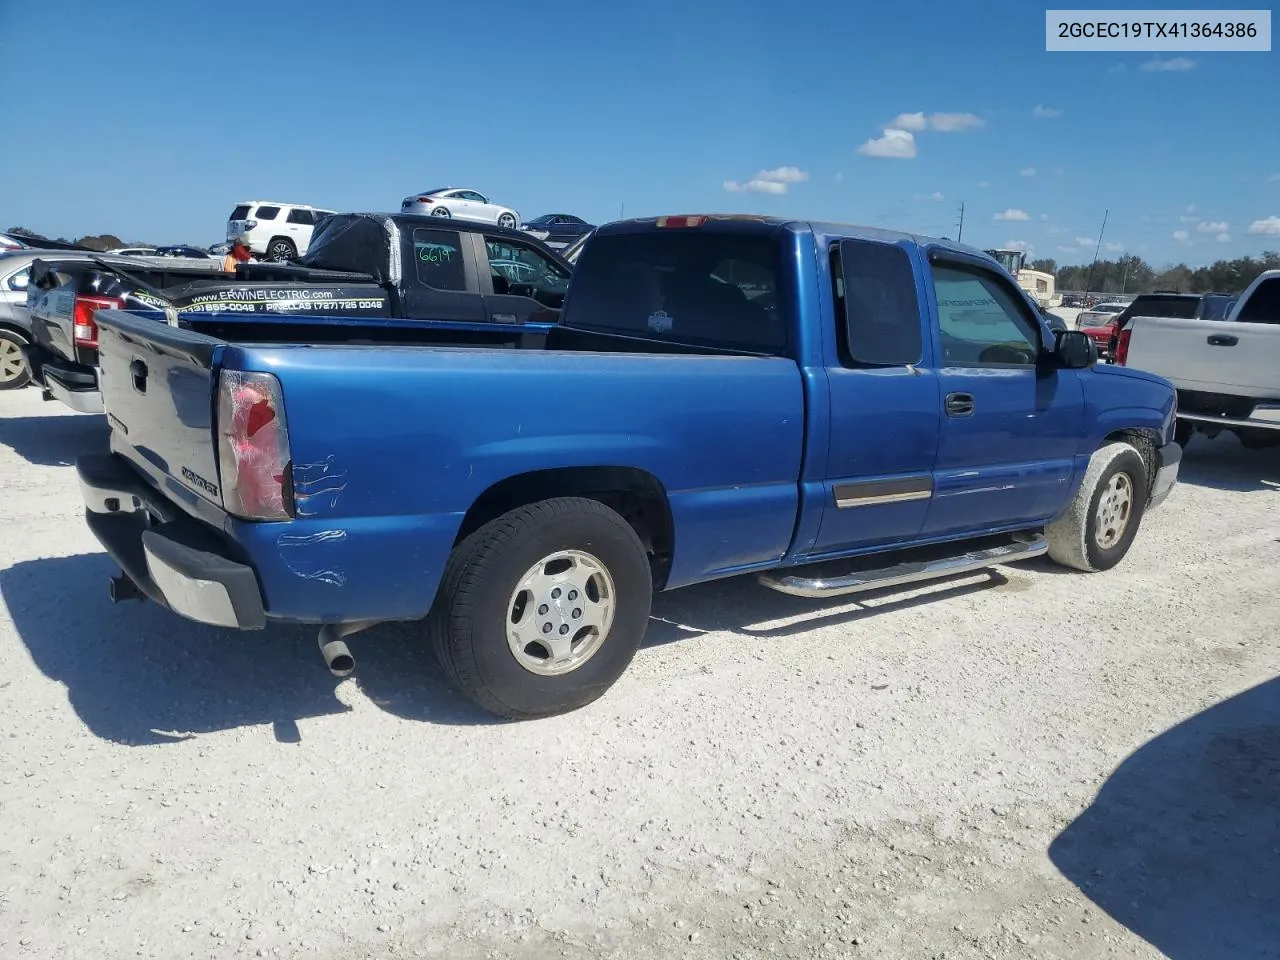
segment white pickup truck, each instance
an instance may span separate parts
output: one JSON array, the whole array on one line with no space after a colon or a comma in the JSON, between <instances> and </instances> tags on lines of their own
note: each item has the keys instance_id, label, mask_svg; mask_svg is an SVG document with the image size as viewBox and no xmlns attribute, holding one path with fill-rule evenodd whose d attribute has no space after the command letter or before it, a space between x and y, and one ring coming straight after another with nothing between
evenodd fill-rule
<instances>
[{"instance_id":1,"label":"white pickup truck","mask_svg":"<svg viewBox=\"0 0 1280 960\"><path fill-rule=\"evenodd\" d=\"M1184 447L1195 431L1213 436L1224 430L1235 433L1244 446L1253 448L1280 445L1280 270L1265 271L1249 286L1224 320L1136 317L1119 333L1115 362L1163 376L1177 388L1177 441Z\"/></svg>"}]
</instances>

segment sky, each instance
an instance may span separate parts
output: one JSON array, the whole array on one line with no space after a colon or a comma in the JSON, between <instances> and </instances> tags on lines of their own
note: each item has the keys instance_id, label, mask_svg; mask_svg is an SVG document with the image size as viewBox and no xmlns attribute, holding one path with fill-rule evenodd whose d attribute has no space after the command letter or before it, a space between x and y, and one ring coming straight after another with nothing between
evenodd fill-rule
<instances>
[{"instance_id":1,"label":"sky","mask_svg":"<svg viewBox=\"0 0 1280 960\"><path fill-rule=\"evenodd\" d=\"M227 217L237 200L281 200L343 210L392 210L411 192L447 185L472 187L530 218L548 212L573 212L593 222L664 213L747 212L858 223L955 238L963 202L963 241L982 247L1019 246L1064 265L1090 261L1107 211L1102 257L1135 252L1152 264L1205 263L1280 247L1280 53L1045 52L1044 6L1017 1L891 3L818 0L796 7L758 0L653 0L636 6L575 0L442 7L419 1L200 4L189 0L0 0L0 106L8 135L0 141L0 229L20 225L56 238L111 232L129 242L214 244L224 238Z\"/></svg>"}]
</instances>

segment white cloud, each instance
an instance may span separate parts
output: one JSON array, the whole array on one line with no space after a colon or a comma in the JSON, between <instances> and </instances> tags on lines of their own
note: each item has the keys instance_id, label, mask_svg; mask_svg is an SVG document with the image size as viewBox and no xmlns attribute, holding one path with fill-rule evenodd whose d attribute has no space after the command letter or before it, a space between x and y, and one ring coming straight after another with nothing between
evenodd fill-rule
<instances>
[{"instance_id":1,"label":"white cloud","mask_svg":"<svg viewBox=\"0 0 1280 960\"><path fill-rule=\"evenodd\" d=\"M1039 215L1040 222L1047 222L1050 218L1048 214L1043 213Z\"/></svg>"},{"instance_id":2,"label":"white cloud","mask_svg":"<svg viewBox=\"0 0 1280 960\"><path fill-rule=\"evenodd\" d=\"M838 183L843 182L844 178L844 174L841 172L837 172L835 175L835 181Z\"/></svg>"},{"instance_id":3,"label":"white cloud","mask_svg":"<svg viewBox=\"0 0 1280 960\"><path fill-rule=\"evenodd\" d=\"M1000 221L1026 221L1030 219L1029 214L1023 210L1015 208L1009 208L1002 212L994 214L993 219Z\"/></svg>"},{"instance_id":4,"label":"white cloud","mask_svg":"<svg viewBox=\"0 0 1280 960\"><path fill-rule=\"evenodd\" d=\"M1218 242L1228 242L1232 239L1229 234L1224 232L1218 234L1215 238Z\"/></svg>"},{"instance_id":5,"label":"white cloud","mask_svg":"<svg viewBox=\"0 0 1280 960\"><path fill-rule=\"evenodd\" d=\"M940 192L936 191L928 194L915 194L915 200L919 201L940 202L944 201L944 195Z\"/></svg>"},{"instance_id":6,"label":"white cloud","mask_svg":"<svg viewBox=\"0 0 1280 960\"><path fill-rule=\"evenodd\" d=\"M1032 167L1027 167L1020 170L1020 176L1029 178L1031 177L1035 177L1037 173L1036 169Z\"/></svg>"},{"instance_id":7,"label":"white cloud","mask_svg":"<svg viewBox=\"0 0 1280 960\"><path fill-rule=\"evenodd\" d=\"M1175 57L1166 59L1157 58L1146 61L1139 67L1142 72L1179 72L1193 69L1196 65L1195 61L1186 57Z\"/></svg>"},{"instance_id":8,"label":"white cloud","mask_svg":"<svg viewBox=\"0 0 1280 960\"><path fill-rule=\"evenodd\" d=\"M809 177L808 172L793 166L783 166L770 171L762 170L758 172L755 179L780 183L793 184L808 181Z\"/></svg>"},{"instance_id":9,"label":"white cloud","mask_svg":"<svg viewBox=\"0 0 1280 960\"><path fill-rule=\"evenodd\" d=\"M1094 242L1091 238L1079 236L1075 238L1078 245L1085 247L1092 246Z\"/></svg>"},{"instance_id":10,"label":"white cloud","mask_svg":"<svg viewBox=\"0 0 1280 960\"><path fill-rule=\"evenodd\" d=\"M990 182L985 180L976 182L976 186L981 189L985 189L990 186Z\"/></svg>"},{"instance_id":11,"label":"white cloud","mask_svg":"<svg viewBox=\"0 0 1280 960\"><path fill-rule=\"evenodd\" d=\"M1188 205L1186 209L1186 213L1194 213L1196 209L1196 204L1192 203L1192 204Z\"/></svg>"},{"instance_id":12,"label":"white cloud","mask_svg":"<svg viewBox=\"0 0 1280 960\"><path fill-rule=\"evenodd\" d=\"M1226 232L1229 228L1229 224L1225 222L1202 221L1197 224L1196 230L1201 233L1211 233L1216 234Z\"/></svg>"},{"instance_id":13,"label":"white cloud","mask_svg":"<svg viewBox=\"0 0 1280 960\"><path fill-rule=\"evenodd\" d=\"M1028 254L1032 253L1034 249L1033 245L1026 241L1020 240L1008 240L1005 245L1005 249L1018 250Z\"/></svg>"},{"instance_id":14,"label":"white cloud","mask_svg":"<svg viewBox=\"0 0 1280 960\"><path fill-rule=\"evenodd\" d=\"M1120 242L1108 242L1104 244L1104 249L1110 252L1120 252L1125 249L1125 245Z\"/></svg>"},{"instance_id":15,"label":"white cloud","mask_svg":"<svg viewBox=\"0 0 1280 960\"><path fill-rule=\"evenodd\" d=\"M1072 254L1078 253L1078 251L1075 247L1067 246L1063 246L1061 245L1057 247L1058 252Z\"/></svg>"},{"instance_id":16,"label":"white cloud","mask_svg":"<svg viewBox=\"0 0 1280 960\"><path fill-rule=\"evenodd\" d=\"M1250 225L1248 232L1252 235L1260 235L1275 236L1280 235L1280 216L1271 216L1266 218L1255 221Z\"/></svg>"},{"instance_id":17,"label":"white cloud","mask_svg":"<svg viewBox=\"0 0 1280 960\"><path fill-rule=\"evenodd\" d=\"M735 192L762 193L776 195L787 194L788 184L779 182L759 179L754 179L744 183L733 181L725 181L723 187L728 192Z\"/></svg>"},{"instance_id":18,"label":"white cloud","mask_svg":"<svg viewBox=\"0 0 1280 960\"><path fill-rule=\"evenodd\" d=\"M944 132L960 132L982 126L985 122L973 113L935 113L930 116L929 121L932 129Z\"/></svg>"},{"instance_id":19,"label":"white cloud","mask_svg":"<svg viewBox=\"0 0 1280 960\"><path fill-rule=\"evenodd\" d=\"M1188 240L1190 235L1188 231L1179 229L1173 232L1172 239L1179 241L1184 241Z\"/></svg>"},{"instance_id":20,"label":"white cloud","mask_svg":"<svg viewBox=\"0 0 1280 960\"><path fill-rule=\"evenodd\" d=\"M762 170L751 180L744 182L729 180L723 182L724 191L738 193L742 192L781 195L787 193L789 185L804 182L810 178L808 172L793 166L785 166L770 170Z\"/></svg>"},{"instance_id":21,"label":"white cloud","mask_svg":"<svg viewBox=\"0 0 1280 960\"><path fill-rule=\"evenodd\" d=\"M925 130L928 124L925 113L921 111L912 113L901 113L888 124L888 128L919 132Z\"/></svg>"},{"instance_id":22,"label":"white cloud","mask_svg":"<svg viewBox=\"0 0 1280 960\"><path fill-rule=\"evenodd\" d=\"M1042 105L1037 105L1032 111L1032 117L1040 119L1049 119L1056 118L1062 115L1063 111L1060 109L1046 107Z\"/></svg>"},{"instance_id":23,"label":"white cloud","mask_svg":"<svg viewBox=\"0 0 1280 960\"><path fill-rule=\"evenodd\" d=\"M892 127L884 129L882 137L869 140L857 148L857 152L865 156L884 158L909 159L916 157L917 151L914 136L908 131Z\"/></svg>"},{"instance_id":24,"label":"white cloud","mask_svg":"<svg viewBox=\"0 0 1280 960\"><path fill-rule=\"evenodd\" d=\"M1178 219L1182 223L1195 223L1199 218L1195 216L1180 215Z\"/></svg>"}]
</instances>

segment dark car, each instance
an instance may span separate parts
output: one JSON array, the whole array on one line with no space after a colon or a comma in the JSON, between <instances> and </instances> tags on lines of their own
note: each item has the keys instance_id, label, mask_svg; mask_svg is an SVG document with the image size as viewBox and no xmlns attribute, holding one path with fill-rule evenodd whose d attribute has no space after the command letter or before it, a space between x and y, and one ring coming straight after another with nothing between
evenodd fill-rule
<instances>
[{"instance_id":1,"label":"dark car","mask_svg":"<svg viewBox=\"0 0 1280 960\"><path fill-rule=\"evenodd\" d=\"M1069 329L1064 319L1056 314L1045 308L1041 308L1041 313L1050 328L1056 332L1061 331L1065 331Z\"/></svg>"},{"instance_id":2,"label":"dark car","mask_svg":"<svg viewBox=\"0 0 1280 960\"><path fill-rule=\"evenodd\" d=\"M595 230L593 229L580 237L561 250L561 255L571 266L575 265L583 249L589 240L594 234Z\"/></svg>"},{"instance_id":3,"label":"dark car","mask_svg":"<svg viewBox=\"0 0 1280 960\"><path fill-rule=\"evenodd\" d=\"M567 214L547 214L525 222L521 228L550 245L568 244L594 230L595 227L578 217Z\"/></svg>"}]
</instances>

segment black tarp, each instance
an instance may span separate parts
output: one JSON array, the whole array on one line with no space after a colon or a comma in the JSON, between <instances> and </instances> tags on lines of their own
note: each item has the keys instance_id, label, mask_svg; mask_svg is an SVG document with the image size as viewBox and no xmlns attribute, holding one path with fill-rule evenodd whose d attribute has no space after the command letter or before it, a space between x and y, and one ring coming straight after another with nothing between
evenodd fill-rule
<instances>
[{"instance_id":1,"label":"black tarp","mask_svg":"<svg viewBox=\"0 0 1280 960\"><path fill-rule=\"evenodd\" d=\"M330 215L316 228L306 254L297 260L302 266L317 269L369 274L377 283L383 284L393 282L390 270L392 252L392 238L387 228L385 215L356 213Z\"/></svg>"}]
</instances>

